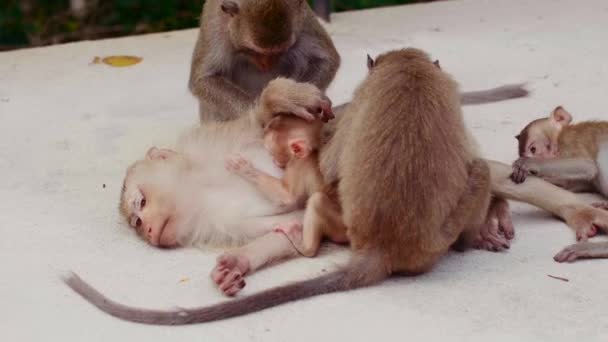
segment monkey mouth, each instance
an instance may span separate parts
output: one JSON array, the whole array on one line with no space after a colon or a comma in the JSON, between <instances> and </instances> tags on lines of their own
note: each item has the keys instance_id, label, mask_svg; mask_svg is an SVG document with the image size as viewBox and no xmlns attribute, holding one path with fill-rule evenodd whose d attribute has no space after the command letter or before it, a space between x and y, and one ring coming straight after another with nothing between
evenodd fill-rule
<instances>
[{"instance_id":1,"label":"monkey mouth","mask_svg":"<svg viewBox=\"0 0 608 342\"><path fill-rule=\"evenodd\" d=\"M172 234L170 224L172 222L171 217L167 217L167 218L164 222L159 231L158 245L164 247L173 247L176 245L175 238L172 236L168 236Z\"/></svg>"}]
</instances>

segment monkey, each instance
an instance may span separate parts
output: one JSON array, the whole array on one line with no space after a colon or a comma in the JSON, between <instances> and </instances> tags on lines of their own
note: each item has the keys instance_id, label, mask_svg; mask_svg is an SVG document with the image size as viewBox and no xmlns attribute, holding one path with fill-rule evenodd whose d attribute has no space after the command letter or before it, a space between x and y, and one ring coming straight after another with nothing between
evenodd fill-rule
<instances>
[{"instance_id":1,"label":"monkey","mask_svg":"<svg viewBox=\"0 0 608 342\"><path fill-rule=\"evenodd\" d=\"M484 220L490 201L490 173L487 163L476 155L463 122L457 85L450 76L435 66L425 52L410 48L382 53L375 61L368 75L355 92L353 101L343 110L347 113L338 123L336 134L321 150L321 170L327 182L338 180L338 192L352 253L351 260L345 266L319 277L263 291L259 293L209 307L163 311L133 308L111 301L74 274L66 278L65 282L84 298L105 312L119 318L139 323L172 325L205 322L246 314L291 301L333 292L350 290L375 284L394 274L419 274L429 271L453 244L470 245ZM327 163L336 163L334 174L324 167L323 152Z\"/></svg>"},{"instance_id":2,"label":"monkey","mask_svg":"<svg viewBox=\"0 0 608 342\"><path fill-rule=\"evenodd\" d=\"M246 112L260 94L269 81L279 76L305 83L311 83L324 92L334 77L340 64L340 57L330 37L320 24L307 2L302 0L207 0L203 8L199 32L192 56L189 84L190 91L199 99L199 116L202 123L213 121L225 121L234 119Z\"/></svg>"},{"instance_id":3,"label":"monkey","mask_svg":"<svg viewBox=\"0 0 608 342\"><path fill-rule=\"evenodd\" d=\"M321 121L308 122L304 120L293 116L279 115L272 119L264 129L264 145L271 154L275 165L285 170L282 178L274 177L254 167L250 161L240 156L234 156L227 160L226 164L228 169L254 184L263 194L271 200L275 200L280 207L294 208L301 207L306 201L306 208L303 223L296 219L275 226L274 230L285 233L299 253L304 256L311 257L315 256L319 249L322 237L326 236L335 242L342 243L347 242L346 229L342 221L339 203L337 199L332 200L336 185L326 185L319 168L318 159L318 152L321 142Z\"/></svg>"},{"instance_id":4,"label":"monkey","mask_svg":"<svg viewBox=\"0 0 608 342\"><path fill-rule=\"evenodd\" d=\"M314 84L324 92L333 79L340 65L341 59L330 37L320 24L306 1L300 0L209 0L204 3L198 37L192 54L189 81L189 89L199 102L199 114L200 122L232 120L243 114L256 99L269 81L279 76ZM462 93L462 104L475 105L529 96L528 91L520 84L512 84L484 90Z\"/></svg>"},{"instance_id":5,"label":"monkey","mask_svg":"<svg viewBox=\"0 0 608 342\"><path fill-rule=\"evenodd\" d=\"M522 183L530 173L566 189L575 192L590 191L596 191L608 198L608 121L589 121L572 124L572 115L561 106L557 106L547 118L537 119L526 125L516 137L518 141L518 151L520 158L513 163L513 172L510 178L517 183ZM592 226L585 230L577 231L577 239L585 241L590 236L594 236L597 232L597 227ZM608 209L608 205L604 203L594 203L598 207Z\"/></svg>"},{"instance_id":6,"label":"monkey","mask_svg":"<svg viewBox=\"0 0 608 342\"><path fill-rule=\"evenodd\" d=\"M204 127L195 127L180 138L175 150L154 148L149 149L144 160L138 161L128 168L121 195L120 208L121 213L142 238L154 246L163 247L194 246L236 246L238 247L221 255L211 277L225 295L234 295L246 284L242 278L272 261L297 255L288 239L281 233L273 233L271 229L279 223L302 217L303 213L293 208L278 208L261 195L248 183L224 170L224 160L227 154L239 152L257 162L257 167L271 174L281 174L264 148L262 137L263 127L276 113L291 112L311 120L316 117L321 117L321 121L327 121L332 114L330 101L315 86L279 78L269 83L256 105L241 119L228 122L211 123Z\"/></svg>"}]
</instances>

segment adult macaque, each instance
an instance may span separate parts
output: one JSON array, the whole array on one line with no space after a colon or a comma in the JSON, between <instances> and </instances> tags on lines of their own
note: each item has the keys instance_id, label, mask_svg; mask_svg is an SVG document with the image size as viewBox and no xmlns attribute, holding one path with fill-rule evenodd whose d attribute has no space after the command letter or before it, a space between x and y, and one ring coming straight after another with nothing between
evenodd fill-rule
<instances>
[{"instance_id":1,"label":"adult macaque","mask_svg":"<svg viewBox=\"0 0 608 342\"><path fill-rule=\"evenodd\" d=\"M300 254L309 257L317 255L322 237L326 236L335 242L347 242L346 227L342 221L340 205L336 194L336 184L326 185L319 168L318 153L321 146L321 121L308 122L293 116L280 115L271 120L264 129L264 144L271 154L276 165L286 170L283 177L277 178L262 171L253 166L250 161L240 156L234 156L227 161L227 168L252 183L262 194L282 208L303 208L306 202L306 209L303 221L293 220L277 225L274 230L285 233Z\"/></svg>"},{"instance_id":2,"label":"adult macaque","mask_svg":"<svg viewBox=\"0 0 608 342\"><path fill-rule=\"evenodd\" d=\"M555 108L547 118L536 119L530 123L516 136L518 140L520 158L513 163L513 172L511 177L515 183L522 183L531 174L564 188L575 192L593 190L608 198L608 121L587 121L571 125L572 115L561 106ZM577 238L584 241L587 237L595 235L598 227L591 226L586 229L577 232ZM606 203L598 203L594 205L606 208Z\"/></svg>"},{"instance_id":3,"label":"adult macaque","mask_svg":"<svg viewBox=\"0 0 608 342\"><path fill-rule=\"evenodd\" d=\"M477 157L475 149L464 125L460 111L460 98L456 83L445 73L435 66L424 52L413 48L385 53L379 56L365 81L358 87L353 100L345 109L346 115L340 120L336 134L322 152L321 168L327 182L339 181L338 190L353 255L346 266L317 278L271 289L251 296L209 307L168 311L155 311L129 307L110 301L75 275L65 280L75 291L107 313L123 319L150 324L184 324L217 320L256 311L290 301L331 292L348 290L377 283L395 273L419 273L428 271L450 247L457 242L464 247L472 245L485 218L490 199L490 174L486 163ZM217 131L222 137L228 134L219 125Z\"/></svg>"},{"instance_id":4,"label":"adult macaque","mask_svg":"<svg viewBox=\"0 0 608 342\"><path fill-rule=\"evenodd\" d=\"M199 100L199 113L201 122L214 121L223 121L238 118L249 109L269 81L280 75L301 82L310 82L323 91L327 88L335 75L340 63L340 58L329 36L319 23L306 1L300 0L207 0L203 9L199 34L193 54L189 84L191 91Z\"/></svg>"},{"instance_id":5,"label":"adult macaque","mask_svg":"<svg viewBox=\"0 0 608 342\"><path fill-rule=\"evenodd\" d=\"M334 78L340 63L340 58L328 34L322 27L306 1L302 0L206 0L202 14L199 35L193 52L189 83L190 90L199 99L199 114L201 122L230 120L237 118L247 111L269 81L280 75L301 82L311 82L324 92ZM520 85L508 85L486 90L462 93L462 104L479 104L500 101L527 96L528 92Z\"/></svg>"}]
</instances>

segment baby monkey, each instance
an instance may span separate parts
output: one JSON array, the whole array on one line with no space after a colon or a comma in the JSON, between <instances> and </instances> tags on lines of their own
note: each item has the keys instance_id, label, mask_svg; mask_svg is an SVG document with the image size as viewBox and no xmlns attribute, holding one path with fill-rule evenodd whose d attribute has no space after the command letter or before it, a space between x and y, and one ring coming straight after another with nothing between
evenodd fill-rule
<instances>
[{"instance_id":1,"label":"baby monkey","mask_svg":"<svg viewBox=\"0 0 608 342\"><path fill-rule=\"evenodd\" d=\"M510 178L516 183L522 183L530 174L544 179L556 185L574 192L595 191L608 198L608 121L588 121L572 124L572 115L561 106L557 106L548 117L534 120L525 127L516 137L518 141L520 158L513 163L513 172ZM588 229L577 232L577 240L584 240L597 233L597 227L593 226ZM608 210L608 203L595 203L594 206Z\"/></svg>"},{"instance_id":2,"label":"baby monkey","mask_svg":"<svg viewBox=\"0 0 608 342\"><path fill-rule=\"evenodd\" d=\"M319 167L319 149L321 145L321 136L322 122L318 120L311 122L292 116L280 115L272 119L264 128L264 146L270 153L276 165L285 170L282 178L276 178L254 167L251 162L238 155L230 158L226 161L226 168L250 182L266 197L281 210L289 211L306 206L304 218L302 222L297 219L282 223L274 227L274 231L283 232L289 239L300 254L309 257L317 255L322 237L327 237L335 242L342 243L347 242L346 229L341 217L342 213L337 196L337 182L326 185Z\"/></svg>"}]
</instances>

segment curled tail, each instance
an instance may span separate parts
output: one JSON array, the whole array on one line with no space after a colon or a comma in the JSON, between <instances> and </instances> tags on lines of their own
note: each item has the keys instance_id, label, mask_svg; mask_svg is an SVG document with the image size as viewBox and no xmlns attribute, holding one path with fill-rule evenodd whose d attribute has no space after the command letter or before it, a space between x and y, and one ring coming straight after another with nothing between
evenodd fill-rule
<instances>
[{"instance_id":1,"label":"curled tail","mask_svg":"<svg viewBox=\"0 0 608 342\"><path fill-rule=\"evenodd\" d=\"M461 94L461 105L472 105L496 102L528 96L529 91L524 88L524 84L511 84L485 90L477 91L465 92Z\"/></svg>"},{"instance_id":2,"label":"curled tail","mask_svg":"<svg viewBox=\"0 0 608 342\"><path fill-rule=\"evenodd\" d=\"M151 310L127 306L116 302L108 298L73 273L63 279L66 284L86 300L104 312L120 319L138 323L160 325L181 325L208 322L239 316L259 311L285 303L328 293L344 291L367 286L380 281L389 275L379 256L354 256L349 264L339 270L311 279L269 289L258 293L211 306L187 309L167 310Z\"/></svg>"}]
</instances>

